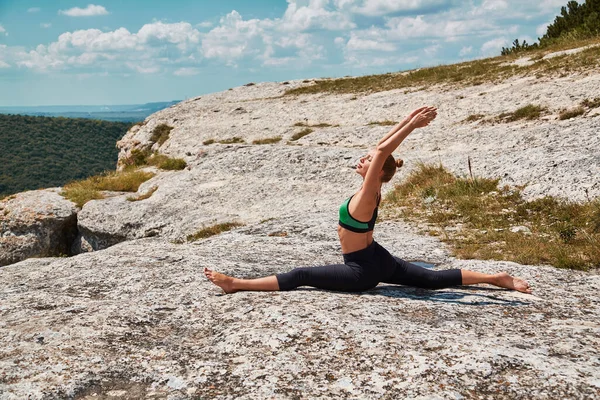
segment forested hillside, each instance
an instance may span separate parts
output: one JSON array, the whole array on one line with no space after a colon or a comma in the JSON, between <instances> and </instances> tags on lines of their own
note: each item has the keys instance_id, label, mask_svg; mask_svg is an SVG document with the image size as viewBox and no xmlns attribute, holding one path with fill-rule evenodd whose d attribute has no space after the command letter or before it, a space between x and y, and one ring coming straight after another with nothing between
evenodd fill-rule
<instances>
[{"instance_id":1,"label":"forested hillside","mask_svg":"<svg viewBox=\"0 0 600 400\"><path fill-rule=\"evenodd\" d=\"M32 189L60 186L72 180L83 178L100 173L105 170L115 168L118 153L115 144L127 131L131 124L118 122L109 122L96 120L24 116L20 115L0 115L0 196Z\"/></svg>"}]
</instances>

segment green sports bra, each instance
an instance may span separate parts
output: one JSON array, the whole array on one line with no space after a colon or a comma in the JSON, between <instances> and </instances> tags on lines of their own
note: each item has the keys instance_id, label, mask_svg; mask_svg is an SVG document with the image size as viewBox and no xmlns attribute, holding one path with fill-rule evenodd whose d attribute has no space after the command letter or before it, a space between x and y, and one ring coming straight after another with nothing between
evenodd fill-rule
<instances>
[{"instance_id":1,"label":"green sports bra","mask_svg":"<svg viewBox=\"0 0 600 400\"><path fill-rule=\"evenodd\" d=\"M359 221L352 217L349 211L349 203L353 196L351 197L345 200L340 207L339 212L339 225L348 230L358 233L364 233L368 232L373 231L375 223L378 213L378 208L380 201L380 197L378 198L377 205L369 222L365 222Z\"/></svg>"}]
</instances>

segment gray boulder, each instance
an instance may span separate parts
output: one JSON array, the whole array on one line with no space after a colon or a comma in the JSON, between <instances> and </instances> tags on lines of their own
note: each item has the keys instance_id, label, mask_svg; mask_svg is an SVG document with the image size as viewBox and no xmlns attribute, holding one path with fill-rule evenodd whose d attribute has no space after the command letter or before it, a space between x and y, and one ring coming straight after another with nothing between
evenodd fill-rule
<instances>
[{"instance_id":1,"label":"gray boulder","mask_svg":"<svg viewBox=\"0 0 600 400\"><path fill-rule=\"evenodd\" d=\"M70 247L75 238L77 230L77 210L76 205L59 195L60 188L24 192L10 196L0 202L0 266L5 266L32 257L70 255Z\"/></svg>"}]
</instances>

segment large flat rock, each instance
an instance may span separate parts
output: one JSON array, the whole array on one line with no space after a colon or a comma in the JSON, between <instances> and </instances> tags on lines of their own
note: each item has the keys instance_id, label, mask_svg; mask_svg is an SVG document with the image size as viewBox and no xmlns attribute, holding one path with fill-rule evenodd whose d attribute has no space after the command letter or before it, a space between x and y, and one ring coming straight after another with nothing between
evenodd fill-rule
<instances>
[{"instance_id":1,"label":"large flat rock","mask_svg":"<svg viewBox=\"0 0 600 400\"><path fill-rule=\"evenodd\" d=\"M3 290L0 295L0 391L2 399L41 398L152 398L397 398L479 398L483 396L506 399L553 398L595 398L600 392L600 327L600 276L542 266L526 266L505 262L460 261L448 257L435 239L416 236L402 224L384 223L376 239L394 253L409 259L428 259L442 264L438 268L466 268L486 272L507 271L531 280L534 296L488 287L459 287L435 291L383 284L363 294L330 292L309 288L288 292L242 292L227 296L203 277L202 268L208 266L236 276L257 277L288 270L296 266L341 262L334 230L319 232L299 220L283 219L254 225L192 244L174 244L155 238L135 240L68 259L33 259L0 269ZM275 228L287 232L287 236L269 236Z\"/></svg>"}]
</instances>

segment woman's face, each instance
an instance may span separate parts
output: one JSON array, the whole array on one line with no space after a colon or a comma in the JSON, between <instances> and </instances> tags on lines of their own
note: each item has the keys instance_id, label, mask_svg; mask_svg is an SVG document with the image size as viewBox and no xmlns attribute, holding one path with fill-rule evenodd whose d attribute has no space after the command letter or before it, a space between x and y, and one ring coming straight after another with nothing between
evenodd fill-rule
<instances>
[{"instance_id":1,"label":"woman's face","mask_svg":"<svg viewBox=\"0 0 600 400\"><path fill-rule=\"evenodd\" d=\"M373 156L373 151L369 151L366 155L360 158L358 163L356 167L356 172L362 176L364 179L365 177L372 160Z\"/></svg>"}]
</instances>

